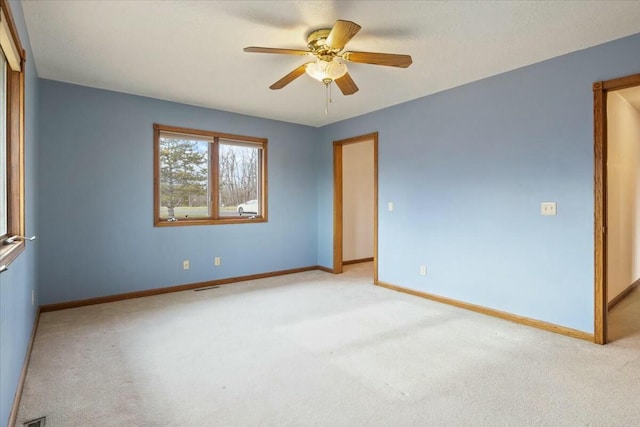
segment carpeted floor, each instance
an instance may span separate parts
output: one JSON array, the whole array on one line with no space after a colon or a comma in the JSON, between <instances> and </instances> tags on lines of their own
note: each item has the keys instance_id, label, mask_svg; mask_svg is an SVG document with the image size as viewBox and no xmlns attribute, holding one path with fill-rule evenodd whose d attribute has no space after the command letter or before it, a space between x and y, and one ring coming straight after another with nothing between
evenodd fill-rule
<instances>
[{"instance_id":1,"label":"carpeted floor","mask_svg":"<svg viewBox=\"0 0 640 427\"><path fill-rule=\"evenodd\" d=\"M621 302L611 313L611 334L616 342L603 346L526 327L370 285L371 263L349 266L341 277L317 271L240 283L199 292L189 291L42 314L19 411L17 426L30 419L47 416L47 427L62 426L455 426L625 426L640 425L640 289Z\"/></svg>"}]
</instances>

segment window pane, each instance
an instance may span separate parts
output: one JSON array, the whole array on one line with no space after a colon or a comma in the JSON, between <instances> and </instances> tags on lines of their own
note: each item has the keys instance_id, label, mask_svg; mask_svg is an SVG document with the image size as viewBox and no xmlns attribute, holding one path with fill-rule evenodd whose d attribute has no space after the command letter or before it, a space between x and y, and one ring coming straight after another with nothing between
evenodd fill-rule
<instances>
[{"instance_id":1,"label":"window pane","mask_svg":"<svg viewBox=\"0 0 640 427\"><path fill-rule=\"evenodd\" d=\"M0 161L2 166L0 170L0 236L4 235L8 233L7 226L7 175L8 171L7 162L7 143L6 138L7 100L6 93L7 81L6 77L7 69L7 63L4 55L0 52L1 63L0 70Z\"/></svg>"},{"instance_id":2,"label":"window pane","mask_svg":"<svg viewBox=\"0 0 640 427\"><path fill-rule=\"evenodd\" d=\"M219 143L219 211L221 217L243 215L261 215L262 211L260 204L259 190L260 166L260 148L248 145L236 145L225 143Z\"/></svg>"},{"instance_id":3,"label":"window pane","mask_svg":"<svg viewBox=\"0 0 640 427\"><path fill-rule=\"evenodd\" d=\"M160 162L160 218L165 219L177 218L177 220L207 218L211 216L208 202L210 198L208 162L210 143L197 139L190 139L180 136L161 135L159 148Z\"/></svg>"}]
</instances>

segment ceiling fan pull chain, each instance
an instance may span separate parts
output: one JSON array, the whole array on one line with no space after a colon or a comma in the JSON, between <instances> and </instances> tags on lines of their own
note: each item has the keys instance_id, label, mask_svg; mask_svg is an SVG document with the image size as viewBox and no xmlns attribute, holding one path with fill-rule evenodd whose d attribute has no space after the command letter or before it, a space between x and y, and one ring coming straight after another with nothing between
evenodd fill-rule
<instances>
[{"instance_id":1,"label":"ceiling fan pull chain","mask_svg":"<svg viewBox=\"0 0 640 427\"><path fill-rule=\"evenodd\" d=\"M330 94L330 83L326 82L325 83L325 96L326 94L325 101L325 115L328 115L329 110Z\"/></svg>"}]
</instances>

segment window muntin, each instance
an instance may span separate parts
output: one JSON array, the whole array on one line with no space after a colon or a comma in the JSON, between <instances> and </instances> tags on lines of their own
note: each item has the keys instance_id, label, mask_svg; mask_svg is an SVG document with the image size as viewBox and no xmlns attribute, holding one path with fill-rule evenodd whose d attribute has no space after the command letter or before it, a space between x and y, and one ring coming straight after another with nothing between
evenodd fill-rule
<instances>
[{"instance_id":1,"label":"window muntin","mask_svg":"<svg viewBox=\"0 0 640 427\"><path fill-rule=\"evenodd\" d=\"M155 124L154 131L155 177L154 182L154 222L156 226L209 224L266 221L266 159L267 139L225 134L214 132L180 128ZM250 205L245 204L252 201Z\"/></svg>"}]
</instances>

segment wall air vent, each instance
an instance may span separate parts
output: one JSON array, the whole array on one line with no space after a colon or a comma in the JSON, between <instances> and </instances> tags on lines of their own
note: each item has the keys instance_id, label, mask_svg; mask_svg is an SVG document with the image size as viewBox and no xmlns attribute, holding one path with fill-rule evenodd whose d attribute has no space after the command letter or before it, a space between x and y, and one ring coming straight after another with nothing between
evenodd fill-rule
<instances>
[{"instance_id":1,"label":"wall air vent","mask_svg":"<svg viewBox=\"0 0 640 427\"><path fill-rule=\"evenodd\" d=\"M46 417L39 417L41 418L34 419L30 421L25 422L23 425L25 427L45 427Z\"/></svg>"}]
</instances>

